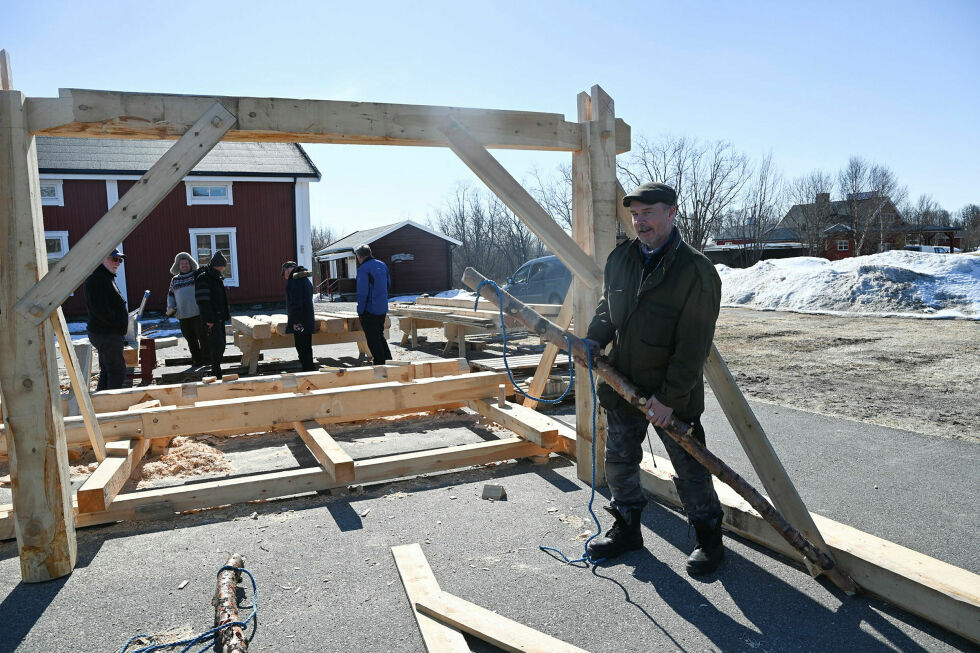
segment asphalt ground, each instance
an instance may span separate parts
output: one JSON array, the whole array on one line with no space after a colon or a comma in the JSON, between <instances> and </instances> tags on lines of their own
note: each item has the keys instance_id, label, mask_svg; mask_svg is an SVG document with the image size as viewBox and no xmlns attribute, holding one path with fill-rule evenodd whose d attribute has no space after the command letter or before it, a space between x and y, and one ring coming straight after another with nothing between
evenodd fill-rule
<instances>
[{"instance_id":1,"label":"asphalt ground","mask_svg":"<svg viewBox=\"0 0 980 653\"><path fill-rule=\"evenodd\" d=\"M592 569L566 565L538 548L541 544L560 547L573 557L582 551L581 533L590 532L589 487L576 479L574 463L554 456L548 465L513 463L366 487L363 492L336 496L316 495L234 507L158 521L134 522L78 530L79 565L70 577L40 584L21 584L15 543L0 544L0 651L116 650L137 633L198 632L212 625L214 574L232 552L243 553L258 581L260 625L251 651L423 651L424 647L389 550L392 545L419 542L442 589L591 651L933 651L974 650L967 641L873 598L844 596L828 583L811 579L802 569L739 538L727 537L728 554L721 572L699 581L685 575L684 560L695 542L682 515L653 502L644 511L645 549ZM752 402L810 509L976 572L976 446ZM384 435L350 426L337 437L360 458L386 451L385 436L401 449L413 447L406 429L388 429ZM704 419L714 451L751 477L713 401ZM479 440L488 434L451 422L419 426L419 432L437 433L427 446ZM507 501L491 502L479 498L488 481L505 485ZM496 650L470 638L474 651Z\"/></svg>"}]
</instances>

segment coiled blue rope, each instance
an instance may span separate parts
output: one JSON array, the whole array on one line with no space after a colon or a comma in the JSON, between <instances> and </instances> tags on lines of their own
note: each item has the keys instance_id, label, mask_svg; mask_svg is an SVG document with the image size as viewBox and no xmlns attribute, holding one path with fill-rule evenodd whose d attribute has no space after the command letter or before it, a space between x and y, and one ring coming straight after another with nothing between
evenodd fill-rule
<instances>
[{"instance_id":1,"label":"coiled blue rope","mask_svg":"<svg viewBox=\"0 0 980 653\"><path fill-rule=\"evenodd\" d=\"M239 626L246 630L250 621L256 623L258 602L257 593L257 586L254 576L247 569L226 565L217 570L218 575L225 570L230 570L244 573L250 578L253 590L253 601L252 612L246 620L229 622L213 628L192 638L163 644L151 644L145 647L128 651L130 645L135 641L142 638L149 638L152 642L153 636L146 634L142 634L131 637L121 649L119 653L148 653L159 650L173 648L179 646L185 646L179 653L186 653L196 644L205 642L205 646L195 653L203 653L214 645L214 641L222 630L234 626ZM253 626L252 637L256 632Z\"/></svg>"},{"instance_id":2,"label":"coiled blue rope","mask_svg":"<svg viewBox=\"0 0 980 653\"><path fill-rule=\"evenodd\" d=\"M595 456L597 421L597 405L591 346L588 341L583 341L587 348L590 389L592 394L592 437L591 450L592 454L591 489L588 510L595 524L596 532L585 541L583 555L575 559L571 559L558 548L542 545L538 547L543 551L554 552L563 559L566 564L584 562L588 564L598 564L605 559L593 559L588 552L588 544L601 534L601 525L593 507L595 498L596 460ZM474 311L476 311L480 297L480 291L484 285L490 285L496 290L498 298L498 307L502 332L503 350L503 358L510 382L519 393L535 401L551 404L556 404L563 400L574 385L574 367L571 342L569 335L565 335L570 371L570 383L561 396L553 400L534 397L523 391L515 382L507 361L507 334L502 306L503 302L502 291L494 281L487 279L479 283L476 292L477 298L474 303Z\"/></svg>"}]
</instances>

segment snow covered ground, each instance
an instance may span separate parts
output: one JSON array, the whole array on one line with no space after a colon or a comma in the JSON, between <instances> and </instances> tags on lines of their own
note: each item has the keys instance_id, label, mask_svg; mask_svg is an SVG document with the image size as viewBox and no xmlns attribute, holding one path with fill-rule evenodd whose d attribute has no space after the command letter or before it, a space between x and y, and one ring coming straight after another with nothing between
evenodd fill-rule
<instances>
[{"instance_id":1,"label":"snow covered ground","mask_svg":"<svg viewBox=\"0 0 980 653\"><path fill-rule=\"evenodd\" d=\"M935 254L906 251L891 251L883 253L834 261L809 257L766 260L746 269L735 269L720 264L716 266L722 279L722 304L764 310L833 314L980 319L980 256Z\"/></svg>"}]
</instances>

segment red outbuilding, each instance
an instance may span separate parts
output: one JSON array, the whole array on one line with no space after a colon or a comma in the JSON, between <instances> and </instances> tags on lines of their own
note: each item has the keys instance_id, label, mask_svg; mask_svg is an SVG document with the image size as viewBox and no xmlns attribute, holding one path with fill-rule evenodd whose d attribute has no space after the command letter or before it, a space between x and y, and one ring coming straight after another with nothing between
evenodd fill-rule
<instances>
[{"instance_id":1,"label":"red outbuilding","mask_svg":"<svg viewBox=\"0 0 980 653\"><path fill-rule=\"evenodd\" d=\"M147 310L164 310L171 276L169 270L177 253L186 250L203 265L217 249L228 259L225 282L231 304L283 301L283 283L279 272L281 263L290 258L312 269L309 184L320 180L320 173L299 144L271 143L219 143L120 245L127 258L117 275L117 282L132 309L140 303L144 290L150 290ZM38 138L37 145L45 235L49 260L60 258L109 210L168 149L172 142L113 139ZM85 313L83 291L78 290L62 305L66 314L79 316Z\"/></svg>"}]
</instances>

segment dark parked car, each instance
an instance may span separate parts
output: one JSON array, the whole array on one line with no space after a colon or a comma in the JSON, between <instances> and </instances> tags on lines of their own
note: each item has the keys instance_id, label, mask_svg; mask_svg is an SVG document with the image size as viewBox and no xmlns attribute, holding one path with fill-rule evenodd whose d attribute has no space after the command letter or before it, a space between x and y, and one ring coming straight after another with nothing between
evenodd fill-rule
<instances>
[{"instance_id":1,"label":"dark parked car","mask_svg":"<svg viewBox=\"0 0 980 653\"><path fill-rule=\"evenodd\" d=\"M507 281L503 289L517 298L527 303L538 303L561 304L568 290L571 280L571 273L556 256L551 255L531 260L522 265Z\"/></svg>"}]
</instances>

